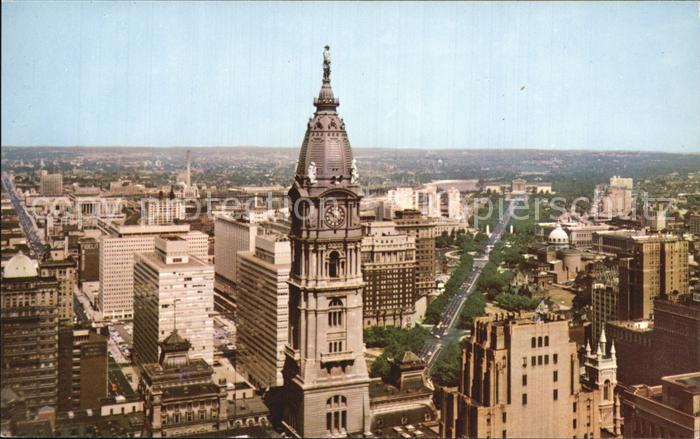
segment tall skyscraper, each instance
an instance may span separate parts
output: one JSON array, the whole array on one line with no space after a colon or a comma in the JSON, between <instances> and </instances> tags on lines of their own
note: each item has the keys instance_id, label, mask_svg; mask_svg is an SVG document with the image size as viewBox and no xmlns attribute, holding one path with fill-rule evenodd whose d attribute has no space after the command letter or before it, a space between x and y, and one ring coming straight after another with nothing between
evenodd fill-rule
<instances>
[{"instance_id":1,"label":"tall skyscraper","mask_svg":"<svg viewBox=\"0 0 700 439\"><path fill-rule=\"evenodd\" d=\"M40 184L39 193L44 196L59 196L63 194L63 181L61 173L52 174L48 174L46 171L42 171L40 175Z\"/></svg>"},{"instance_id":2,"label":"tall skyscraper","mask_svg":"<svg viewBox=\"0 0 700 439\"><path fill-rule=\"evenodd\" d=\"M401 233L414 237L416 244L416 303L422 298L427 298L433 291L435 287L436 256L435 247L434 230L435 226L433 222L422 217L420 211L414 210L397 211L395 221L397 230Z\"/></svg>"},{"instance_id":3,"label":"tall skyscraper","mask_svg":"<svg viewBox=\"0 0 700 439\"><path fill-rule=\"evenodd\" d=\"M537 313L533 316L497 318L478 318L472 328L472 334L463 351L460 383L457 392L443 392L443 418L441 426L441 437L599 437L602 429L612 432L616 427L614 412L614 394L616 363L613 350L610 357L605 354L606 342L603 336L595 354L588 348L585 358L585 372L581 375L576 343L570 340L568 320Z\"/></svg>"},{"instance_id":4,"label":"tall skyscraper","mask_svg":"<svg viewBox=\"0 0 700 439\"><path fill-rule=\"evenodd\" d=\"M135 254L153 252L155 237L162 234L177 234L183 237L189 244L188 253L203 261L207 261L208 251L208 235L198 231L190 231L189 225L142 226L138 225L105 227L106 236L100 236L100 256L99 260L100 278L100 289L97 302L100 311L104 320L133 320L133 296L134 274L133 268Z\"/></svg>"},{"instance_id":5,"label":"tall skyscraper","mask_svg":"<svg viewBox=\"0 0 700 439\"><path fill-rule=\"evenodd\" d=\"M294 208L290 238L292 249L292 265L289 283L289 308L290 342L285 351L287 358L284 371L285 394L284 421L301 436L308 437L370 433L369 378L364 357L362 314L363 310L361 260L362 233L360 226L360 200L363 194L358 182L358 174L344 122L337 113L339 101L334 97L330 82L330 57L327 46L324 55L324 76L319 96L314 102L317 111L309 121L300 153L294 181L289 193Z\"/></svg>"},{"instance_id":6,"label":"tall skyscraper","mask_svg":"<svg viewBox=\"0 0 700 439\"><path fill-rule=\"evenodd\" d=\"M654 298L662 294L670 294L675 293L688 294L688 242L673 236L651 236L635 236L628 238L633 241L632 248L632 256L620 259L620 296L618 302L618 318L621 320L652 319Z\"/></svg>"},{"instance_id":7,"label":"tall skyscraper","mask_svg":"<svg viewBox=\"0 0 700 439\"><path fill-rule=\"evenodd\" d=\"M0 283L0 319L2 323L0 334L0 376L3 387L8 386L23 397L28 410L35 411L45 406L56 408L57 403L58 363L58 283L54 277L40 277L37 262L20 253L11 258L4 267L2 279Z\"/></svg>"},{"instance_id":8,"label":"tall skyscraper","mask_svg":"<svg viewBox=\"0 0 700 439\"><path fill-rule=\"evenodd\" d=\"M155 252L138 254L134 268L134 360L140 364L157 362L160 353L158 349L159 344L174 327L190 341L190 357L202 359L213 365L213 341L214 335L213 320L210 315L213 311L213 285L214 271L212 266L190 254L188 242L184 238L174 235L155 237Z\"/></svg>"},{"instance_id":9,"label":"tall skyscraper","mask_svg":"<svg viewBox=\"0 0 700 439\"><path fill-rule=\"evenodd\" d=\"M261 387L284 385L282 373L285 359L284 350L288 340L289 289L288 285L291 263L291 252L290 243L286 235L268 231L255 236L255 250L251 252L239 252L239 293L237 299L237 350L241 352L239 363L247 373L250 380Z\"/></svg>"},{"instance_id":10,"label":"tall skyscraper","mask_svg":"<svg viewBox=\"0 0 700 439\"><path fill-rule=\"evenodd\" d=\"M461 195L459 189L453 187L447 190L447 208L448 218L453 219L464 219L465 217L463 206L461 200Z\"/></svg>"},{"instance_id":11,"label":"tall skyscraper","mask_svg":"<svg viewBox=\"0 0 700 439\"><path fill-rule=\"evenodd\" d=\"M365 286L363 290L363 312L364 326L391 326L404 327L412 325L415 321L415 287L416 253L415 237L402 234L397 231L394 223L390 221L363 223L362 269Z\"/></svg>"},{"instance_id":12,"label":"tall skyscraper","mask_svg":"<svg viewBox=\"0 0 700 439\"><path fill-rule=\"evenodd\" d=\"M234 218L227 214L217 214L214 221L214 232L215 236L214 247L215 256L214 261L216 276L216 284L217 290L228 294L235 300L235 286L238 280L238 252L244 251L251 252L255 250L255 237L258 232L258 224L256 223Z\"/></svg>"}]
</instances>

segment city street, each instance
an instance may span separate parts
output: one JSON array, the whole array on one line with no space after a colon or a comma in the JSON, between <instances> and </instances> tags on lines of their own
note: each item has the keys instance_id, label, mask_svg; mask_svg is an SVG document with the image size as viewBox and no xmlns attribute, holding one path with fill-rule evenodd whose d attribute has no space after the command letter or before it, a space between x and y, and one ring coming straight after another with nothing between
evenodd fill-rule
<instances>
[{"instance_id":1,"label":"city street","mask_svg":"<svg viewBox=\"0 0 700 439\"><path fill-rule=\"evenodd\" d=\"M17 214L22 229L27 239L29 246L39 259L43 259L46 249L43 236L39 231L34 219L26 209L26 207L22 202L9 174L2 172L2 185L4 189L8 194L11 202Z\"/></svg>"},{"instance_id":2,"label":"city street","mask_svg":"<svg viewBox=\"0 0 700 439\"><path fill-rule=\"evenodd\" d=\"M452 337L447 337L458 318L462 307L469 296L473 292L479 276L488 261L490 253L493 247L502 237L507 227L518 201L524 200L524 198L514 198L503 216L494 228L493 232L489 238L485 250L475 257L472 271L468 274L460 288L459 293L452 297L440 321L433 329L423 349L419 355L427 364L429 369L437 358L440 351Z\"/></svg>"}]
</instances>

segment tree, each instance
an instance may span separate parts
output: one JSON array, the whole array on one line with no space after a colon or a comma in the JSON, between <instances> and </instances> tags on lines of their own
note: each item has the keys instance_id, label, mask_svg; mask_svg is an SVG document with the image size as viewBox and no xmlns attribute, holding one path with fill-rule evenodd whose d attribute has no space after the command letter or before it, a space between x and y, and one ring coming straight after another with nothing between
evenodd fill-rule
<instances>
[{"instance_id":1,"label":"tree","mask_svg":"<svg viewBox=\"0 0 700 439\"><path fill-rule=\"evenodd\" d=\"M530 297L515 294L505 293L500 293L495 300L500 307L510 311L528 310L532 310L536 308L540 300L536 298L528 298Z\"/></svg>"},{"instance_id":2,"label":"tree","mask_svg":"<svg viewBox=\"0 0 700 439\"><path fill-rule=\"evenodd\" d=\"M376 358L371 367L370 372L370 377L380 377L383 379L387 379L389 376L391 370L391 366L389 362L386 357L386 353L382 353L379 357Z\"/></svg>"},{"instance_id":3,"label":"tree","mask_svg":"<svg viewBox=\"0 0 700 439\"><path fill-rule=\"evenodd\" d=\"M461 366L461 350L457 342L453 341L443 348L438 357L432 370L432 375L433 382L439 385L449 387L453 387L458 385Z\"/></svg>"},{"instance_id":4,"label":"tree","mask_svg":"<svg viewBox=\"0 0 700 439\"><path fill-rule=\"evenodd\" d=\"M467 299L461 311L457 327L460 329L465 329L470 328L473 322L474 318L484 315L485 311L486 300L484 296L481 292L473 292Z\"/></svg>"}]
</instances>

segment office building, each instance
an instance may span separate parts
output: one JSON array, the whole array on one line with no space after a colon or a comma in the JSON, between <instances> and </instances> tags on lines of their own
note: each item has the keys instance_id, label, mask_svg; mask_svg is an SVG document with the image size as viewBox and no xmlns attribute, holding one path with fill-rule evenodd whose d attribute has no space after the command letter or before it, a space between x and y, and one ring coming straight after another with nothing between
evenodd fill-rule
<instances>
[{"instance_id":1,"label":"office building","mask_svg":"<svg viewBox=\"0 0 700 439\"><path fill-rule=\"evenodd\" d=\"M612 260L593 262L587 266L586 271L581 280L583 284L584 294L590 296L591 302L592 341L596 344L599 337L607 322L613 320L618 320L617 312L618 308L617 301L619 293L619 277L617 264Z\"/></svg>"},{"instance_id":2,"label":"office building","mask_svg":"<svg viewBox=\"0 0 700 439\"><path fill-rule=\"evenodd\" d=\"M570 340L570 330L568 321L539 310L534 315L478 318L473 325L471 338L464 344L459 388L455 391L443 391L441 437L599 437L604 429L611 432L619 428L619 420L615 423L613 391L615 383L616 360L613 353L609 356L605 354L605 341L603 337L594 356L588 347L582 374L580 369L576 343Z\"/></svg>"},{"instance_id":3,"label":"office building","mask_svg":"<svg viewBox=\"0 0 700 439\"><path fill-rule=\"evenodd\" d=\"M76 288L77 278L77 262L70 257L65 258L45 260L40 263L39 268L41 277L53 277L59 282L58 295L58 310L59 322L62 324L72 324L73 320L73 311L74 293Z\"/></svg>"},{"instance_id":4,"label":"office building","mask_svg":"<svg viewBox=\"0 0 700 439\"><path fill-rule=\"evenodd\" d=\"M397 231L394 223L389 221L366 223L362 225L363 230L362 253L362 271L365 284L363 291L363 319L365 327L374 326L387 326L408 327L415 323L415 292L416 250L415 237L401 234Z\"/></svg>"},{"instance_id":5,"label":"office building","mask_svg":"<svg viewBox=\"0 0 700 439\"><path fill-rule=\"evenodd\" d=\"M79 240L78 245L78 251L79 255L78 264L78 280L81 285L86 282L99 282L99 276L100 272L99 267L99 257L100 253L99 248L99 242L94 238L84 238Z\"/></svg>"},{"instance_id":6,"label":"office building","mask_svg":"<svg viewBox=\"0 0 700 439\"><path fill-rule=\"evenodd\" d=\"M40 178L40 184L39 191L40 195L45 196L61 196L63 193L63 181L61 173L50 174L45 171L41 171Z\"/></svg>"},{"instance_id":7,"label":"office building","mask_svg":"<svg viewBox=\"0 0 700 439\"><path fill-rule=\"evenodd\" d=\"M255 237L258 232L258 224L256 223L234 218L226 214L219 214L215 216L214 231L215 238L214 245L214 261L216 277L216 290L228 294L231 298L235 297L235 286L237 282L238 260L238 252L253 252L255 248Z\"/></svg>"},{"instance_id":8,"label":"office building","mask_svg":"<svg viewBox=\"0 0 700 439\"><path fill-rule=\"evenodd\" d=\"M673 236L665 236L651 235L649 236L632 236L632 253L630 257L621 258L619 267L620 287L618 318L622 320L651 319L653 314L653 300L661 294L688 294L688 242Z\"/></svg>"},{"instance_id":9,"label":"office building","mask_svg":"<svg viewBox=\"0 0 700 439\"><path fill-rule=\"evenodd\" d=\"M400 187L393 190L389 190L387 194L387 200L391 205L394 210L398 210L415 209L415 194L413 189L409 187Z\"/></svg>"},{"instance_id":10,"label":"office building","mask_svg":"<svg viewBox=\"0 0 700 439\"><path fill-rule=\"evenodd\" d=\"M204 359L208 364L213 364L213 345L214 333L212 313L213 309L213 292L214 270L212 266L189 253L189 244L185 238L175 235L167 235L155 238L155 252L137 254L134 269L134 303L133 356L136 364L156 363L159 356L158 345L174 327L190 341L190 357Z\"/></svg>"},{"instance_id":11,"label":"office building","mask_svg":"<svg viewBox=\"0 0 700 439\"><path fill-rule=\"evenodd\" d=\"M635 385L623 388L621 395L622 413L624 420L624 438L700 438L700 371L691 373L662 377L660 385L650 386L645 384Z\"/></svg>"},{"instance_id":12,"label":"office building","mask_svg":"<svg viewBox=\"0 0 700 439\"><path fill-rule=\"evenodd\" d=\"M92 409L99 410L101 406L101 400L107 397L108 383L108 364L107 337L90 328L81 328L63 327L59 329L58 342L58 410L63 411Z\"/></svg>"},{"instance_id":13,"label":"office building","mask_svg":"<svg viewBox=\"0 0 700 439\"><path fill-rule=\"evenodd\" d=\"M415 238L416 252L416 301L424 297L428 297L433 291L435 283L436 258L434 232L433 233L434 224L430 221L422 217L421 213L416 210L405 210L396 212L395 224L398 232Z\"/></svg>"},{"instance_id":14,"label":"office building","mask_svg":"<svg viewBox=\"0 0 700 439\"><path fill-rule=\"evenodd\" d=\"M300 153L293 183L289 193L291 205L299 205L298 213L292 214L292 225L289 237L292 245L292 264L289 282L289 343L285 348L284 388L285 398L283 420L297 434L304 437L318 437L370 434L369 378L364 355L362 316L363 309L361 259L362 234L359 213L363 193L358 181L358 172L343 121L337 113L338 102L333 95L330 83L330 62L326 56L323 83L318 98L314 101L316 112L309 122Z\"/></svg>"},{"instance_id":15,"label":"office building","mask_svg":"<svg viewBox=\"0 0 700 439\"><path fill-rule=\"evenodd\" d=\"M142 208L142 223L146 225L163 225L172 224L177 220L181 220L185 219L185 205L183 199L175 197L173 193L166 197L161 195L159 198L145 198L141 200Z\"/></svg>"},{"instance_id":16,"label":"office building","mask_svg":"<svg viewBox=\"0 0 700 439\"><path fill-rule=\"evenodd\" d=\"M462 203L460 191L455 188L451 188L447 190L447 214L448 218L453 219L463 219L466 217Z\"/></svg>"},{"instance_id":17,"label":"office building","mask_svg":"<svg viewBox=\"0 0 700 439\"><path fill-rule=\"evenodd\" d=\"M654 300L654 320L626 321L609 321L606 330L610 339L614 340L620 365L618 376L619 381L628 385L639 384L659 385L662 376L686 373L697 371L700 363L700 301L694 300L692 294L678 294L674 295L663 295Z\"/></svg>"},{"instance_id":18,"label":"office building","mask_svg":"<svg viewBox=\"0 0 700 439\"><path fill-rule=\"evenodd\" d=\"M259 387L271 387L284 385L282 373L285 359L284 349L288 342L289 289L288 285L291 263L291 251L290 242L286 235L268 231L255 236L255 248L253 252L245 251L239 253L238 283L240 290L237 300L238 308L236 316L237 328L237 352L241 353L237 363L246 371L249 380Z\"/></svg>"},{"instance_id":19,"label":"office building","mask_svg":"<svg viewBox=\"0 0 700 439\"><path fill-rule=\"evenodd\" d=\"M697 236L700 236L700 214L691 214L689 217L689 232Z\"/></svg>"},{"instance_id":20,"label":"office building","mask_svg":"<svg viewBox=\"0 0 700 439\"><path fill-rule=\"evenodd\" d=\"M105 226L104 230L108 234L100 237L100 256L99 260L100 274L100 289L97 304L104 320L133 320L133 292L134 272L133 267L136 254L153 252L155 237L164 234L176 234L184 238L188 243L188 253L203 261L207 260L208 254L208 236L201 232L189 230L189 225L179 225L143 226L139 225Z\"/></svg>"},{"instance_id":21,"label":"office building","mask_svg":"<svg viewBox=\"0 0 700 439\"><path fill-rule=\"evenodd\" d=\"M34 412L45 406L56 408L57 403L58 363L58 283L54 277L41 277L38 268L38 263L20 252L9 260L4 266L2 279L0 283L0 296L1 300L0 317L2 328L0 335L0 376L3 387L8 387L22 397L27 409Z\"/></svg>"}]
</instances>

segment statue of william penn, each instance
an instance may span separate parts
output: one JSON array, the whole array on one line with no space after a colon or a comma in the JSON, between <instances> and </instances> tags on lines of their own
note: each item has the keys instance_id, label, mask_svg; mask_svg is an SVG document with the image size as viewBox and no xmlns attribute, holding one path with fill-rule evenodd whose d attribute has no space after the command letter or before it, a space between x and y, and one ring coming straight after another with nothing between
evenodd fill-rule
<instances>
[{"instance_id":1,"label":"statue of william penn","mask_svg":"<svg viewBox=\"0 0 700 439\"><path fill-rule=\"evenodd\" d=\"M324 48L323 57L324 58L323 63L323 77L324 81L329 81L330 79L330 75L331 71L330 69L331 61L330 54L329 50L330 48L327 44Z\"/></svg>"}]
</instances>

